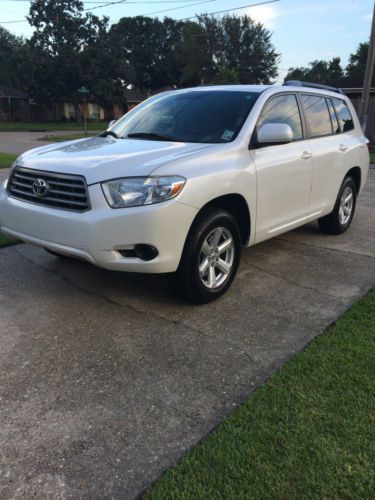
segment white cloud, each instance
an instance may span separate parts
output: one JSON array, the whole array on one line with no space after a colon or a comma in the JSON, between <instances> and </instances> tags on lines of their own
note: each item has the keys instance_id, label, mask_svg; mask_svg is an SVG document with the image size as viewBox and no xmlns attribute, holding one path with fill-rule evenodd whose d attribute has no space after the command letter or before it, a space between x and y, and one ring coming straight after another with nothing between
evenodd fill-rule
<instances>
[{"instance_id":1,"label":"white cloud","mask_svg":"<svg viewBox=\"0 0 375 500\"><path fill-rule=\"evenodd\" d=\"M270 5L260 5L244 9L244 11L240 11L242 15L246 14L254 20L263 24L268 28L271 29L274 27L274 20L278 17L278 13L275 7Z\"/></svg>"}]
</instances>

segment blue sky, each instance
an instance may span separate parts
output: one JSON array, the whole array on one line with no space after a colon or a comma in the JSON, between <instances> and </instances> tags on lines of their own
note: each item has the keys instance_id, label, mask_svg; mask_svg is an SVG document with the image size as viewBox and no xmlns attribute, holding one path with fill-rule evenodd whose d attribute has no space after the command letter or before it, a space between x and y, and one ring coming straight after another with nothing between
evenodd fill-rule
<instances>
[{"instance_id":1,"label":"blue sky","mask_svg":"<svg viewBox=\"0 0 375 500\"><path fill-rule=\"evenodd\" d=\"M272 41L281 56L279 67L279 80L283 79L287 69L292 66L306 65L314 59L327 59L337 56L341 57L343 64L346 65L350 53L354 52L359 43L368 40L371 26L373 0L279 0L279 1L255 7L245 7L232 13L238 15L246 13L265 24L272 32ZM141 0L128 0L116 5L111 5L93 10L96 15L108 15L113 22L123 16L144 15L148 14L160 18L167 15L176 19L182 19L197 14L235 8L255 3L260 0L209 0L205 2L198 0L175 1L149 0L148 4ZM5 21L22 20L28 12L29 1L0 0L0 23ZM1 24L15 34L27 36L31 35L31 29L27 23ZM96 7L102 4L86 2L86 8ZM174 9L167 12L156 12L168 9Z\"/></svg>"}]
</instances>

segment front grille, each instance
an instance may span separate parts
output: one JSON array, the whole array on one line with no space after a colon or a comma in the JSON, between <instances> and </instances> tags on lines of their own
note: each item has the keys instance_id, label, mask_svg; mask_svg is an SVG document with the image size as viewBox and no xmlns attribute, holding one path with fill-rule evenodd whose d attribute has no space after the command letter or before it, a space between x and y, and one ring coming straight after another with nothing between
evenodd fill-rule
<instances>
[{"instance_id":1,"label":"front grille","mask_svg":"<svg viewBox=\"0 0 375 500\"><path fill-rule=\"evenodd\" d=\"M15 167L8 182L8 192L11 196L25 201L58 209L80 212L86 211L90 209L90 204L88 191L85 178L79 175L61 174L35 170L19 167ZM37 184L43 185L39 189Z\"/></svg>"}]
</instances>

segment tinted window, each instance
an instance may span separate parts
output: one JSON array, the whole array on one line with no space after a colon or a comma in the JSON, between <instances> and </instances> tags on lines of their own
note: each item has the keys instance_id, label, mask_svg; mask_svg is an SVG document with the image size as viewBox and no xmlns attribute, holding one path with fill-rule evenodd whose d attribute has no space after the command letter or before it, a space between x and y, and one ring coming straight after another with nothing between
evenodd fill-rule
<instances>
[{"instance_id":1,"label":"tinted window","mask_svg":"<svg viewBox=\"0 0 375 500\"><path fill-rule=\"evenodd\" d=\"M349 109L347 105L343 100L339 99L333 99L333 103L338 117L341 132L345 132L354 129L354 125L352 116Z\"/></svg>"},{"instance_id":2,"label":"tinted window","mask_svg":"<svg viewBox=\"0 0 375 500\"><path fill-rule=\"evenodd\" d=\"M329 110L332 124L333 128L333 133L336 134L341 132L337 118L335 111L333 107L332 101L329 99L327 99L327 103Z\"/></svg>"},{"instance_id":3,"label":"tinted window","mask_svg":"<svg viewBox=\"0 0 375 500\"><path fill-rule=\"evenodd\" d=\"M131 137L133 133L138 135L137 139L162 140L164 136L173 141L205 143L226 143L235 139L260 93L237 91L219 91L201 90L203 91L175 92L164 95L145 103L124 117L112 130L121 138Z\"/></svg>"},{"instance_id":4,"label":"tinted window","mask_svg":"<svg viewBox=\"0 0 375 500\"><path fill-rule=\"evenodd\" d=\"M318 137L333 134L331 120L326 100L324 97L312 95L301 95L304 110L310 137Z\"/></svg>"},{"instance_id":5,"label":"tinted window","mask_svg":"<svg viewBox=\"0 0 375 500\"><path fill-rule=\"evenodd\" d=\"M259 129L262 125L270 123L281 123L288 124L292 128L294 140L303 139L301 119L297 102L296 96L290 94L284 95L276 96L270 99L265 105L258 123L257 129Z\"/></svg>"}]
</instances>

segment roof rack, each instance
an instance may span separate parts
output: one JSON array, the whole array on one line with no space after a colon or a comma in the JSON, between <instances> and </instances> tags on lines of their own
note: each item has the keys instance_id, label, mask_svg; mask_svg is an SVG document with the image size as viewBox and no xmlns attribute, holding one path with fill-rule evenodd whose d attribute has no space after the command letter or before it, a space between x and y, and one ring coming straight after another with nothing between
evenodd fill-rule
<instances>
[{"instance_id":1,"label":"roof rack","mask_svg":"<svg viewBox=\"0 0 375 500\"><path fill-rule=\"evenodd\" d=\"M307 87L321 89L327 90L338 93L343 94L343 92L340 88L314 83L307 82L296 80L290 80L283 83L283 86L288 86Z\"/></svg>"}]
</instances>

